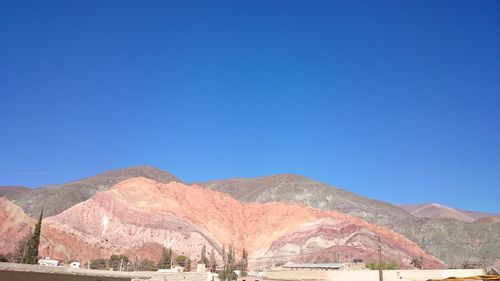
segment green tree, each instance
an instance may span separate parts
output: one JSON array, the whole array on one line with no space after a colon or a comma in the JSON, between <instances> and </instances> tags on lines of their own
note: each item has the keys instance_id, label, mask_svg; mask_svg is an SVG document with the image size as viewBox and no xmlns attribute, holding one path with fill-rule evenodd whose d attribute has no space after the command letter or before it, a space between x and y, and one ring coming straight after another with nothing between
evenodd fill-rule
<instances>
[{"instance_id":1,"label":"green tree","mask_svg":"<svg viewBox=\"0 0 500 281\"><path fill-rule=\"evenodd\" d=\"M0 254L0 262L9 262L9 257L8 259L7 255Z\"/></svg>"},{"instance_id":2,"label":"green tree","mask_svg":"<svg viewBox=\"0 0 500 281\"><path fill-rule=\"evenodd\" d=\"M157 267L154 262L148 259L143 259L141 260L136 262L135 267L134 265L135 270L140 271L156 271L157 269Z\"/></svg>"},{"instance_id":3,"label":"green tree","mask_svg":"<svg viewBox=\"0 0 500 281\"><path fill-rule=\"evenodd\" d=\"M370 262L366 264L366 268L367 267L371 270L377 270L381 268L381 269L386 270L394 270L399 268L399 267L398 263L394 260L393 259L390 263L384 262L386 261L376 262Z\"/></svg>"},{"instance_id":4,"label":"green tree","mask_svg":"<svg viewBox=\"0 0 500 281\"><path fill-rule=\"evenodd\" d=\"M184 270L184 272L189 272L191 269L191 261L188 257L185 263Z\"/></svg>"},{"instance_id":5,"label":"green tree","mask_svg":"<svg viewBox=\"0 0 500 281\"><path fill-rule=\"evenodd\" d=\"M203 245L201 250L200 263L205 264L206 267L210 266L209 265L209 260L206 255L206 247L207 246Z\"/></svg>"},{"instance_id":6,"label":"green tree","mask_svg":"<svg viewBox=\"0 0 500 281\"><path fill-rule=\"evenodd\" d=\"M378 262L368 262L366 265L366 267L370 269L371 270L378 270L380 265Z\"/></svg>"},{"instance_id":7,"label":"green tree","mask_svg":"<svg viewBox=\"0 0 500 281\"><path fill-rule=\"evenodd\" d=\"M399 269L399 264L394 260L392 260L391 263L388 264L388 268L386 269L390 270L394 270Z\"/></svg>"},{"instance_id":8,"label":"green tree","mask_svg":"<svg viewBox=\"0 0 500 281\"><path fill-rule=\"evenodd\" d=\"M189 260L188 257L187 257L183 255L180 255L176 257L175 260L178 265L182 267L186 267L187 261Z\"/></svg>"},{"instance_id":9,"label":"green tree","mask_svg":"<svg viewBox=\"0 0 500 281\"><path fill-rule=\"evenodd\" d=\"M43 210L42 208L39 219L35 227L35 231L32 233L25 246L25 249L22 260L22 263L29 264L37 264L38 260L38 249L40 240L41 228L42 221L43 217Z\"/></svg>"},{"instance_id":10,"label":"green tree","mask_svg":"<svg viewBox=\"0 0 500 281\"><path fill-rule=\"evenodd\" d=\"M241 269L241 276L243 277L247 276L248 262L248 253L244 247L242 254Z\"/></svg>"},{"instance_id":11,"label":"green tree","mask_svg":"<svg viewBox=\"0 0 500 281\"><path fill-rule=\"evenodd\" d=\"M92 269L106 269L108 268L106 259L100 258L98 259L96 259L90 260L89 268Z\"/></svg>"},{"instance_id":12,"label":"green tree","mask_svg":"<svg viewBox=\"0 0 500 281\"><path fill-rule=\"evenodd\" d=\"M123 255L118 255L114 254L112 255L111 255L108 261L108 266L114 270L115 271L121 270L125 269L129 261L129 259L128 257ZM122 266L122 268L119 267Z\"/></svg>"},{"instance_id":13,"label":"green tree","mask_svg":"<svg viewBox=\"0 0 500 281\"><path fill-rule=\"evenodd\" d=\"M234 248L230 244L228 251L227 256L224 257L224 265L223 269L219 274L219 278L221 281L234 280L238 277L234 271L235 270L237 266L235 263L235 253ZM225 253L225 251L222 252Z\"/></svg>"},{"instance_id":14,"label":"green tree","mask_svg":"<svg viewBox=\"0 0 500 281\"><path fill-rule=\"evenodd\" d=\"M171 268L172 258L172 252L171 248L164 248L159 262L157 267L160 269L169 269Z\"/></svg>"},{"instance_id":15,"label":"green tree","mask_svg":"<svg viewBox=\"0 0 500 281\"><path fill-rule=\"evenodd\" d=\"M217 261L216 261L214 249L212 248L209 260L209 265L210 269L215 269L213 268L217 266Z\"/></svg>"}]
</instances>

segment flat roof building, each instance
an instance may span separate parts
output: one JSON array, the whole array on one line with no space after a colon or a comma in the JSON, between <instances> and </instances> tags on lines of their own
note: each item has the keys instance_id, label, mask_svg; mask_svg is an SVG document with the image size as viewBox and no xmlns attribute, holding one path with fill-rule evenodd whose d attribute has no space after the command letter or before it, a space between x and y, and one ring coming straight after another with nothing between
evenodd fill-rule
<instances>
[{"instance_id":1,"label":"flat roof building","mask_svg":"<svg viewBox=\"0 0 500 281\"><path fill-rule=\"evenodd\" d=\"M344 268L344 264L342 263L322 263L318 264L312 263L288 263L284 265L281 267L294 270L295 269L302 269L321 270L339 270Z\"/></svg>"},{"instance_id":2,"label":"flat roof building","mask_svg":"<svg viewBox=\"0 0 500 281\"><path fill-rule=\"evenodd\" d=\"M46 257L45 259L40 259L38 260L38 264L44 266L59 266L59 261L57 260L50 259L50 257Z\"/></svg>"}]
</instances>

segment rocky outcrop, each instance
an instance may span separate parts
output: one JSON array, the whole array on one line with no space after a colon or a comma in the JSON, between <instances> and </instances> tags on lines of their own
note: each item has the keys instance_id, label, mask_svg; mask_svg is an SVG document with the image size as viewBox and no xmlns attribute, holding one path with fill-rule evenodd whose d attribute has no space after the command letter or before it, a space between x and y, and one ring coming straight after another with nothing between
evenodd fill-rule
<instances>
[{"instance_id":1,"label":"rocky outcrop","mask_svg":"<svg viewBox=\"0 0 500 281\"><path fill-rule=\"evenodd\" d=\"M208 253L213 249L220 260L222 245L234 245L238 256L244 248L250 253L249 259L251 267L258 268L269 266L276 262L300 261L331 262L335 253L340 253L342 259L363 258L367 260L376 259L377 240L380 236L385 260L399 260L403 267L408 266L411 258L423 256L425 267L444 267L443 263L425 252L414 243L394 232L357 218L334 211L319 210L295 203L242 203L226 194L205 189L195 185L189 186L175 182L165 184L144 178L134 178L122 182L106 191L95 194L92 198L76 205L58 215L45 219L42 228L43 240L40 250L42 254L66 260L75 259L82 261L98 257L107 257L113 253L127 254L132 258L149 258L157 261L163 246L171 246L175 254L183 254L199 261L202 246L206 245Z\"/></svg>"},{"instance_id":2,"label":"rocky outcrop","mask_svg":"<svg viewBox=\"0 0 500 281\"><path fill-rule=\"evenodd\" d=\"M23 238L29 231L30 227L34 227L35 221L24 213L21 208L17 206L5 198L0 198L0 253L6 254L14 251L17 245L17 242Z\"/></svg>"}]
</instances>

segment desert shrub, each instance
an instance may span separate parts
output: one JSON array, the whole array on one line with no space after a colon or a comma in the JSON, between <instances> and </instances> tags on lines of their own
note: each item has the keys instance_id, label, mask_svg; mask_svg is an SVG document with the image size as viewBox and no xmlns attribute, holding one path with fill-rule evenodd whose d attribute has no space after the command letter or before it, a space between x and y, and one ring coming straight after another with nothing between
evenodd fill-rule
<instances>
[{"instance_id":1,"label":"desert shrub","mask_svg":"<svg viewBox=\"0 0 500 281\"><path fill-rule=\"evenodd\" d=\"M416 268L421 268L422 266L422 264L421 259L417 258L412 258L410 265L411 265Z\"/></svg>"},{"instance_id":2,"label":"desert shrub","mask_svg":"<svg viewBox=\"0 0 500 281\"><path fill-rule=\"evenodd\" d=\"M90 269L106 269L108 268L107 264L107 260L103 259L104 258L100 258L98 259L94 259L90 261L90 265L89 266Z\"/></svg>"},{"instance_id":3,"label":"desert shrub","mask_svg":"<svg viewBox=\"0 0 500 281\"><path fill-rule=\"evenodd\" d=\"M157 269L157 267L154 262L148 259L143 259L139 261L138 261L135 266L135 270L140 271L156 271Z\"/></svg>"},{"instance_id":4,"label":"desert shrub","mask_svg":"<svg viewBox=\"0 0 500 281\"><path fill-rule=\"evenodd\" d=\"M0 254L0 262L9 262L9 260L7 256L2 254Z\"/></svg>"},{"instance_id":5,"label":"desert shrub","mask_svg":"<svg viewBox=\"0 0 500 281\"><path fill-rule=\"evenodd\" d=\"M112 267L114 271L118 271L120 268L120 264L122 264L122 269L126 269L129 259L127 256L121 255L117 255L113 254L115 255L111 255L108 261L108 265L111 269ZM122 262L123 259L123 264Z\"/></svg>"},{"instance_id":6,"label":"desert shrub","mask_svg":"<svg viewBox=\"0 0 500 281\"><path fill-rule=\"evenodd\" d=\"M176 263L180 266L185 267L189 259L187 259L189 258L183 255L180 255L175 258Z\"/></svg>"},{"instance_id":7,"label":"desert shrub","mask_svg":"<svg viewBox=\"0 0 500 281\"><path fill-rule=\"evenodd\" d=\"M399 268L399 266L397 262L393 260L389 263L385 262L386 261L376 262L370 262L366 264L366 267L370 269L371 270L377 270L381 268L381 269L386 270L394 270Z\"/></svg>"}]
</instances>

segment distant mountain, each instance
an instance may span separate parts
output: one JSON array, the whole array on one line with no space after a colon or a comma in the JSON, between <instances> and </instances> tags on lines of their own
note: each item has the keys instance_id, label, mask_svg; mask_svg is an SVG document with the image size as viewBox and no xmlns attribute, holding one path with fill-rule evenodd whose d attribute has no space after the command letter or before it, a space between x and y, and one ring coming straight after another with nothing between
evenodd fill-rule
<instances>
[{"instance_id":1,"label":"distant mountain","mask_svg":"<svg viewBox=\"0 0 500 281\"><path fill-rule=\"evenodd\" d=\"M16 194L18 194L32 190L30 188L22 186L0 186L0 197L10 197Z\"/></svg>"},{"instance_id":2,"label":"distant mountain","mask_svg":"<svg viewBox=\"0 0 500 281\"><path fill-rule=\"evenodd\" d=\"M490 213L480 212L468 210L458 209L457 208L455 209L477 220L490 217L496 217L500 218L500 214L496 214Z\"/></svg>"},{"instance_id":3,"label":"distant mountain","mask_svg":"<svg viewBox=\"0 0 500 281\"><path fill-rule=\"evenodd\" d=\"M8 199L23 209L25 213L35 218L39 215L41 209L44 208L44 216L49 217L57 214L75 205L88 199L99 191L103 191L124 180L137 177L145 177L163 183L167 183L172 181L181 182L174 175L156 168L148 166L138 166L127 168L108 171L97 175L68 183L56 185L50 185L22 192L3 192ZM0 186L0 195L4 188Z\"/></svg>"},{"instance_id":4,"label":"distant mountain","mask_svg":"<svg viewBox=\"0 0 500 281\"><path fill-rule=\"evenodd\" d=\"M238 178L208 181L200 184L206 188L227 193L244 202L282 202L289 203L298 202L310 207L326 210L335 210L361 218L371 223L387 227L403 235L416 243L426 251L439 258L452 267L459 267L466 263L478 263L489 266L497 257L500 250L500 222L495 216L483 217L472 223L464 222L485 215L481 213L434 206L422 210L435 210L439 212L455 214L456 218L430 218L413 215L398 206L367 198L333 186L296 175L285 174L254 178ZM4 189L4 196L19 206L32 217L36 217L43 206L47 217L59 214L77 204L87 200L100 191L105 191L121 181L137 177L144 177L161 183L180 182L175 176L147 165L111 171L95 176L65 184L48 186L30 190L19 188L0 188L0 195ZM421 209L417 214L423 214Z\"/></svg>"},{"instance_id":5,"label":"distant mountain","mask_svg":"<svg viewBox=\"0 0 500 281\"><path fill-rule=\"evenodd\" d=\"M388 227L415 242L428 252L438 257L452 267L461 267L464 263L474 264L478 264L485 268L491 266L498 257L500 250L500 222L493 220L489 221L468 223L452 219L418 218L416 219L397 223Z\"/></svg>"},{"instance_id":6,"label":"distant mountain","mask_svg":"<svg viewBox=\"0 0 500 281\"><path fill-rule=\"evenodd\" d=\"M496 216L488 216L490 217L485 217L477 219L475 222L475 223L488 224L494 224L500 222L500 217Z\"/></svg>"},{"instance_id":7,"label":"distant mountain","mask_svg":"<svg viewBox=\"0 0 500 281\"><path fill-rule=\"evenodd\" d=\"M454 219L465 222L473 222L477 220L482 218L500 216L495 214L483 213L479 212L462 210L453 208L435 203L430 204L408 205L400 205L401 209L402 208L412 215L416 217L423 218L447 218Z\"/></svg>"},{"instance_id":8,"label":"distant mountain","mask_svg":"<svg viewBox=\"0 0 500 281\"><path fill-rule=\"evenodd\" d=\"M401 208L390 204L366 198L333 186L311 180L301 176L293 175L275 175L257 178L236 178L208 181L200 185L210 189L228 193L240 200L248 202L299 202L311 207L329 210L335 210L362 218L370 222L385 226L405 236L415 242L425 250L444 261L451 267L458 267L467 262L488 265L492 263L500 252L500 223L493 220L487 221L493 223L468 223L454 219L424 218L413 216ZM470 213L465 213L463 217L471 216Z\"/></svg>"},{"instance_id":9,"label":"distant mountain","mask_svg":"<svg viewBox=\"0 0 500 281\"><path fill-rule=\"evenodd\" d=\"M271 266L273 262L332 262L338 252L345 259L361 258L368 261L377 260L377 237L381 238L384 259L389 260L397 258L403 268L409 268L412 257L422 257L424 265L429 268L443 268L444 264L401 235L382 227L371 224L363 220L334 211L325 211L311 208L295 203L243 203L226 194L209 190L195 185L189 186L175 182L163 184L142 177L126 180L57 215L44 219L42 231L41 255L53 257L67 261L75 259L84 262L92 258L107 257L114 253L126 254L134 260L139 258L159 259L163 246L171 246L174 253L186 255L199 261L202 246L206 246L208 254L213 249L220 262L223 245L233 245L238 257L245 248L249 254L250 267L256 269ZM11 209L11 204L4 199L3 203ZM0 219L2 214L2 201L0 201ZM7 225L6 221L0 221L1 225ZM0 240L10 238L1 236Z\"/></svg>"},{"instance_id":10,"label":"distant mountain","mask_svg":"<svg viewBox=\"0 0 500 281\"><path fill-rule=\"evenodd\" d=\"M386 224L401 220L410 219L412 216L400 208L394 205L360 196L348 191L323 183L312 180L302 176L290 174L280 174L255 178L232 178L224 180L213 180L199 184L210 189L227 193L240 200L246 202L300 202L308 206L328 210L335 210L353 215L374 223L381 224Z\"/></svg>"}]
</instances>

